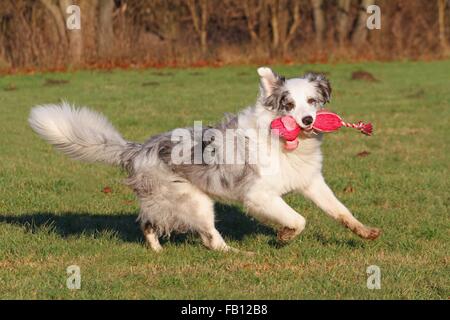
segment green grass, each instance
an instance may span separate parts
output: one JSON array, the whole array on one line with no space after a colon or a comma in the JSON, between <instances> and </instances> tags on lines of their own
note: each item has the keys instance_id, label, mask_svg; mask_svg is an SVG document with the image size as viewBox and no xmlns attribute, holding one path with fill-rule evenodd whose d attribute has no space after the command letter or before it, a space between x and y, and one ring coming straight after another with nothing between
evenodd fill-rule
<instances>
[{"instance_id":1,"label":"green grass","mask_svg":"<svg viewBox=\"0 0 450 320\"><path fill-rule=\"evenodd\" d=\"M0 298L88 299L144 298L149 299L189 299L228 298L293 299L316 298L385 299L389 298L446 299L450 296L449 269L449 250L450 76L450 61L427 63L385 63L285 66L274 69L289 77L310 70L327 71L332 82L334 95L330 108L350 121L362 119L374 122L376 134L369 139L346 129L327 136L323 145L325 177L339 198L366 224L382 228L384 233L378 241L364 242L325 215L311 203L296 195L286 195L286 201L309 221L304 233L289 245L280 248L276 245L274 232L245 216L239 208L217 205L218 228L231 246L256 252L254 256L213 252L204 249L196 235L177 236L165 242L161 255L147 250L135 220L138 209L133 193L120 183L126 175L116 168L73 161L58 153L35 135L27 125L29 110L33 105L66 99L79 105L87 105L106 114L127 139L141 141L153 134L179 126L192 125L194 120L218 121L224 112L234 112L254 102L258 88L255 67L229 67L218 69L201 69L92 72L86 71L64 74L15 75L0 78ZM66 267L74 264L81 267L82 290L66 289ZM377 264L381 269L381 290L367 290L366 285L366 267ZM380 82L351 81L351 72L363 69L372 73ZM65 84L46 85L46 79L70 80ZM371 152L367 157L356 157L362 151ZM112 193L102 193L104 186L111 187Z\"/></svg>"}]
</instances>

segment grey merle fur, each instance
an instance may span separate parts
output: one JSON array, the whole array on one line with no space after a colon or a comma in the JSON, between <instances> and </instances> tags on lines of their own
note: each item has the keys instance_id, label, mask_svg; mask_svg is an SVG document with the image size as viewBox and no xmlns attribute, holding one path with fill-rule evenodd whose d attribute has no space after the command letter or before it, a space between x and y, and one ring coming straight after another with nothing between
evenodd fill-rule
<instances>
[{"instance_id":1,"label":"grey merle fur","mask_svg":"<svg viewBox=\"0 0 450 320\"><path fill-rule=\"evenodd\" d=\"M161 221L153 221L153 215L147 215L147 210L142 210L138 218L142 225L150 224L155 226L159 235L166 234L173 230L183 232L190 228L184 224L179 224L175 215L170 214L171 210L179 210L183 203L190 207L190 201L181 193L177 193L180 184L192 184L205 193L226 201L241 201L249 184L259 176L256 166L250 164L246 156L243 164L206 164L202 158L202 163L194 164L193 159L193 146L191 150L190 163L176 164L172 163L171 157L172 151L176 143L171 141L171 131L152 137L144 144L128 143L125 149L120 156L122 167L127 170L129 176L126 182L135 192L141 200L141 206L161 212L161 216L173 217L170 222L165 219ZM195 137L193 128L185 128L188 129L194 142L202 144L202 153L208 145L215 143L214 147L219 153L224 147L225 141L214 141L209 143L202 141L202 137ZM226 129L235 129L237 125L237 116L227 116L223 122L213 127L223 133L224 138ZM152 164L140 166L140 161ZM246 155L250 152L246 144ZM206 127L203 131L212 127ZM148 217L152 217L151 222Z\"/></svg>"}]
</instances>

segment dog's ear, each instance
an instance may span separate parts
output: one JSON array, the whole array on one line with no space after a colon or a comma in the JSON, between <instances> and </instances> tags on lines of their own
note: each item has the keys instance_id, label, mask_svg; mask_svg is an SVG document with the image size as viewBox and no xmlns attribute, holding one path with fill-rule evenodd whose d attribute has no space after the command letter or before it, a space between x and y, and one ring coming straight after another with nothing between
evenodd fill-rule
<instances>
[{"instance_id":1,"label":"dog's ear","mask_svg":"<svg viewBox=\"0 0 450 320\"><path fill-rule=\"evenodd\" d=\"M261 95L265 98L271 96L276 88L279 87L283 86L285 82L285 78L277 74L267 67L261 67L257 69L257 71L260 77L260 87Z\"/></svg>"},{"instance_id":2,"label":"dog's ear","mask_svg":"<svg viewBox=\"0 0 450 320\"><path fill-rule=\"evenodd\" d=\"M329 81L325 76L324 74L316 73L308 73L304 75L304 78L311 82L315 84L317 91L317 97L321 105L323 105L329 102L330 102L332 89Z\"/></svg>"}]
</instances>

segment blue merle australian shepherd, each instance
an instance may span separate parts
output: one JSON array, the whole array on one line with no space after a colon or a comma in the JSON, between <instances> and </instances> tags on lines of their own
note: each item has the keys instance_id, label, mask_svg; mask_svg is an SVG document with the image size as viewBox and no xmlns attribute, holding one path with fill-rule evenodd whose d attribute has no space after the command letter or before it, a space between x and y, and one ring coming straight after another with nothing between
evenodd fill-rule
<instances>
[{"instance_id":1,"label":"blue merle australian shepherd","mask_svg":"<svg viewBox=\"0 0 450 320\"><path fill-rule=\"evenodd\" d=\"M72 158L90 162L101 162L122 167L129 174L126 182L135 192L140 202L140 211L138 219L148 245L155 251L162 250L159 238L172 232L196 231L207 248L226 251L235 250L227 245L215 226L214 201L236 202L242 203L249 215L277 229L279 242L287 242L300 234L305 227L306 220L281 198L285 193L296 192L311 200L325 212L362 238L375 239L381 234L379 229L366 226L356 219L351 213L336 197L325 182L322 173L321 133L315 133L312 127L318 110L330 100L331 92L330 82L321 74L309 73L297 78L286 79L265 66L257 70L260 77L260 92L255 104L244 109L235 116L228 116L218 125L202 129L200 135L195 134L195 128L177 129L151 137L144 143L131 142L124 139L114 128L103 115L85 108L76 108L64 103L57 105L41 105L32 109L29 122L33 130L57 149ZM270 134L270 124L275 118L290 114L302 128L299 147L292 151L285 150L276 135ZM213 145L214 154L255 152L263 150L263 160L250 161L248 156L238 163L219 161L191 161L194 147L200 145L201 151ZM232 130L244 137L244 143L231 144L226 130ZM206 139L205 135L210 128L222 134L220 139ZM189 138L187 142L180 138L183 130ZM250 130L264 133L258 135L246 134Z\"/></svg>"}]
</instances>

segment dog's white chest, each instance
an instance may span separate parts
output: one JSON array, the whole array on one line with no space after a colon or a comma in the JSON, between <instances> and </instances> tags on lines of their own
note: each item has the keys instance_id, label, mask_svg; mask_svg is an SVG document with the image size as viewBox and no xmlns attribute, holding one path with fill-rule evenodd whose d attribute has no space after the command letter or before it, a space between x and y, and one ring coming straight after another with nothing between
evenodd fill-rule
<instances>
[{"instance_id":1,"label":"dog's white chest","mask_svg":"<svg viewBox=\"0 0 450 320\"><path fill-rule=\"evenodd\" d=\"M278 151L270 154L270 166L265 166L261 167L261 178L273 191L281 195L296 190L306 188L311 182L314 177L320 174L322 165L322 155L320 149L320 141L314 139L306 141L301 141L299 148L291 152Z\"/></svg>"}]
</instances>

